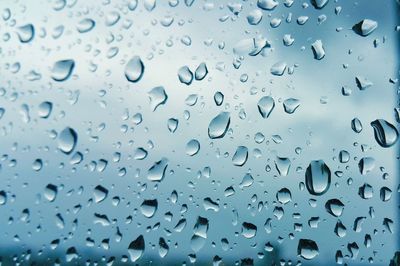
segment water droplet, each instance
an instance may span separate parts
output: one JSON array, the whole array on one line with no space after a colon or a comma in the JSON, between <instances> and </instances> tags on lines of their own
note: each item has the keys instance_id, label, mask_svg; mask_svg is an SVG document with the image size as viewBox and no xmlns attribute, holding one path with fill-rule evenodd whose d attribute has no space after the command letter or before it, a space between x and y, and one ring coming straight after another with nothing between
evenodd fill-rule
<instances>
[{"instance_id":1,"label":"water droplet","mask_svg":"<svg viewBox=\"0 0 400 266\"><path fill-rule=\"evenodd\" d=\"M40 171L42 169L43 165L43 163L41 159L36 159L33 163L32 167L34 171Z\"/></svg>"},{"instance_id":2,"label":"water droplet","mask_svg":"<svg viewBox=\"0 0 400 266\"><path fill-rule=\"evenodd\" d=\"M58 191L58 187L52 184L48 184L45 188L44 192L44 196L48 201L53 202L56 198Z\"/></svg>"},{"instance_id":3,"label":"water droplet","mask_svg":"<svg viewBox=\"0 0 400 266\"><path fill-rule=\"evenodd\" d=\"M275 166L280 176L287 176L289 172L291 164L291 162L289 158L285 158L279 157L277 155L275 162Z\"/></svg>"},{"instance_id":4,"label":"water droplet","mask_svg":"<svg viewBox=\"0 0 400 266\"><path fill-rule=\"evenodd\" d=\"M247 20L250 25L258 25L261 21L263 17L263 15L262 11L258 9L251 10L247 17Z\"/></svg>"},{"instance_id":5,"label":"water droplet","mask_svg":"<svg viewBox=\"0 0 400 266\"><path fill-rule=\"evenodd\" d=\"M99 203L103 201L107 198L108 194L108 189L100 185L97 185L94 189L94 199L96 203Z\"/></svg>"},{"instance_id":6,"label":"water droplet","mask_svg":"<svg viewBox=\"0 0 400 266\"><path fill-rule=\"evenodd\" d=\"M194 156L195 155L199 152L200 148L200 143L195 139L191 139L186 145L186 154L190 156Z\"/></svg>"},{"instance_id":7,"label":"water droplet","mask_svg":"<svg viewBox=\"0 0 400 266\"><path fill-rule=\"evenodd\" d=\"M369 19L365 19L356 24L352 27L353 31L359 35L364 37L369 35L378 27L378 23L376 21Z\"/></svg>"},{"instance_id":8,"label":"water droplet","mask_svg":"<svg viewBox=\"0 0 400 266\"><path fill-rule=\"evenodd\" d=\"M398 132L395 126L383 119L378 119L371 122L371 124L372 128L373 126L375 139L381 147L387 148L393 146L397 141L399 133Z\"/></svg>"},{"instance_id":9,"label":"water droplet","mask_svg":"<svg viewBox=\"0 0 400 266\"><path fill-rule=\"evenodd\" d=\"M329 189L331 181L331 172L329 168L323 160L313 160L309 165L306 170L305 177L306 187L310 194L315 195L321 195L325 193Z\"/></svg>"},{"instance_id":10,"label":"water droplet","mask_svg":"<svg viewBox=\"0 0 400 266\"><path fill-rule=\"evenodd\" d=\"M275 106L275 102L273 98L269 96L264 96L259 100L257 105L258 107L259 112L263 118L268 118Z\"/></svg>"},{"instance_id":11,"label":"water droplet","mask_svg":"<svg viewBox=\"0 0 400 266\"><path fill-rule=\"evenodd\" d=\"M315 241L308 239L299 239L297 251L298 253L298 255L307 260L310 260L314 258L318 255L319 255L319 250L317 245Z\"/></svg>"},{"instance_id":12,"label":"water droplet","mask_svg":"<svg viewBox=\"0 0 400 266\"><path fill-rule=\"evenodd\" d=\"M44 118L48 118L50 116L52 109L53 104L51 102L45 101L41 103L38 108L38 113L39 117Z\"/></svg>"},{"instance_id":13,"label":"water droplet","mask_svg":"<svg viewBox=\"0 0 400 266\"><path fill-rule=\"evenodd\" d=\"M189 68L188 66L182 66L178 71L178 77L181 83L183 83L187 85L190 85L192 82L193 78L193 74Z\"/></svg>"},{"instance_id":14,"label":"water droplet","mask_svg":"<svg viewBox=\"0 0 400 266\"><path fill-rule=\"evenodd\" d=\"M248 148L244 146L239 146L236 150L236 151L232 158L232 161L235 166L243 166L246 162L248 158Z\"/></svg>"},{"instance_id":15,"label":"water droplet","mask_svg":"<svg viewBox=\"0 0 400 266\"><path fill-rule=\"evenodd\" d=\"M313 43L312 44L312 50L314 55L314 59L320 60L325 57L325 51L321 40L317 40Z\"/></svg>"},{"instance_id":16,"label":"water droplet","mask_svg":"<svg viewBox=\"0 0 400 266\"><path fill-rule=\"evenodd\" d=\"M144 238L141 234L140 236L130 243L128 247L128 252L130 256L130 260L133 262L135 262L139 259L140 259L144 252L145 248L145 243Z\"/></svg>"},{"instance_id":17,"label":"water droplet","mask_svg":"<svg viewBox=\"0 0 400 266\"><path fill-rule=\"evenodd\" d=\"M359 170L362 175L366 175L367 174L373 170L375 166L375 159L371 157L362 157L358 164Z\"/></svg>"},{"instance_id":18,"label":"water droplet","mask_svg":"<svg viewBox=\"0 0 400 266\"><path fill-rule=\"evenodd\" d=\"M179 122L178 119L173 118L169 118L171 119L168 119L167 125L168 129L171 133L173 133L177 130Z\"/></svg>"},{"instance_id":19,"label":"water droplet","mask_svg":"<svg viewBox=\"0 0 400 266\"><path fill-rule=\"evenodd\" d=\"M35 34L35 30L33 25L31 24L28 24L18 27L18 36L21 43L27 43L34 39Z\"/></svg>"},{"instance_id":20,"label":"water droplet","mask_svg":"<svg viewBox=\"0 0 400 266\"><path fill-rule=\"evenodd\" d=\"M342 215L344 209L344 205L340 200L336 199L331 199L327 201L325 205L325 208L327 212L336 217L338 217Z\"/></svg>"},{"instance_id":21,"label":"water droplet","mask_svg":"<svg viewBox=\"0 0 400 266\"><path fill-rule=\"evenodd\" d=\"M271 10L275 9L278 5L279 3L277 1L273 0L258 0L257 2L257 6L262 9L265 10Z\"/></svg>"},{"instance_id":22,"label":"water droplet","mask_svg":"<svg viewBox=\"0 0 400 266\"><path fill-rule=\"evenodd\" d=\"M157 210L158 206L158 201L155 199L151 199L153 200L144 200L141 205L140 208L141 212L145 217L150 218L154 216Z\"/></svg>"},{"instance_id":23,"label":"water droplet","mask_svg":"<svg viewBox=\"0 0 400 266\"><path fill-rule=\"evenodd\" d=\"M135 160L142 160L146 158L148 153L145 149L140 147L135 150L134 157Z\"/></svg>"},{"instance_id":24,"label":"water droplet","mask_svg":"<svg viewBox=\"0 0 400 266\"><path fill-rule=\"evenodd\" d=\"M211 139L215 139L222 138L224 137L229 127L230 123L230 113L228 112L222 112L213 118L209 124L208 129L208 134Z\"/></svg>"},{"instance_id":25,"label":"water droplet","mask_svg":"<svg viewBox=\"0 0 400 266\"><path fill-rule=\"evenodd\" d=\"M353 120L352 118L351 124L351 128L352 128L354 132L359 133L362 131L363 127L361 122L358 118L354 118Z\"/></svg>"},{"instance_id":26,"label":"water droplet","mask_svg":"<svg viewBox=\"0 0 400 266\"><path fill-rule=\"evenodd\" d=\"M282 76L287 67L287 63L283 61L280 61L276 63L270 68L270 73L273 75L278 76Z\"/></svg>"},{"instance_id":27,"label":"water droplet","mask_svg":"<svg viewBox=\"0 0 400 266\"><path fill-rule=\"evenodd\" d=\"M153 111L155 111L160 105L164 105L167 101L168 97L164 89L165 88L161 86L153 88L148 94L150 99L150 105Z\"/></svg>"},{"instance_id":28,"label":"water droplet","mask_svg":"<svg viewBox=\"0 0 400 266\"><path fill-rule=\"evenodd\" d=\"M165 240L163 239L165 238L160 237L159 240L159 255L162 259L163 258L167 255L169 251L169 247Z\"/></svg>"},{"instance_id":29,"label":"water droplet","mask_svg":"<svg viewBox=\"0 0 400 266\"><path fill-rule=\"evenodd\" d=\"M61 60L56 62L53 67L52 72L52 76L53 80L60 82L67 80L71 75L74 69L75 65L75 61L71 59L67 59L65 60Z\"/></svg>"},{"instance_id":30,"label":"water droplet","mask_svg":"<svg viewBox=\"0 0 400 266\"><path fill-rule=\"evenodd\" d=\"M276 195L277 200L282 204L286 204L290 202L291 200L291 194L290 190L286 188L283 188L279 190Z\"/></svg>"},{"instance_id":31,"label":"water droplet","mask_svg":"<svg viewBox=\"0 0 400 266\"><path fill-rule=\"evenodd\" d=\"M295 112L296 110L300 105L300 100L294 98L290 98L283 101L283 103L284 109L286 113L291 114Z\"/></svg>"},{"instance_id":32,"label":"water droplet","mask_svg":"<svg viewBox=\"0 0 400 266\"><path fill-rule=\"evenodd\" d=\"M215 93L214 96L214 101L217 106L221 106L224 100L224 95L220 92L219 91Z\"/></svg>"},{"instance_id":33,"label":"water droplet","mask_svg":"<svg viewBox=\"0 0 400 266\"><path fill-rule=\"evenodd\" d=\"M168 160L165 158L164 158L159 161L155 162L153 166L148 170L147 178L152 181L162 181L165 175L165 172L168 165Z\"/></svg>"},{"instance_id":34,"label":"water droplet","mask_svg":"<svg viewBox=\"0 0 400 266\"><path fill-rule=\"evenodd\" d=\"M317 9L321 9L327 4L329 0L311 0L312 5Z\"/></svg>"},{"instance_id":35,"label":"water droplet","mask_svg":"<svg viewBox=\"0 0 400 266\"><path fill-rule=\"evenodd\" d=\"M142 77L144 73L145 67L140 57L138 56L133 56L128 62L125 67L125 76L129 82L138 82Z\"/></svg>"},{"instance_id":36,"label":"water droplet","mask_svg":"<svg viewBox=\"0 0 400 266\"><path fill-rule=\"evenodd\" d=\"M66 154L70 154L72 152L76 145L77 144L78 136L75 130L69 127L65 127L60 133L58 137L58 148L63 152Z\"/></svg>"},{"instance_id":37,"label":"water droplet","mask_svg":"<svg viewBox=\"0 0 400 266\"><path fill-rule=\"evenodd\" d=\"M251 238L255 237L257 232L257 228L254 224L246 222L242 223L242 235L246 238Z\"/></svg>"},{"instance_id":38,"label":"water droplet","mask_svg":"<svg viewBox=\"0 0 400 266\"><path fill-rule=\"evenodd\" d=\"M91 31L95 26L95 21L89 18L85 18L81 20L80 20L77 25L77 31L80 33L85 33Z\"/></svg>"},{"instance_id":39,"label":"water droplet","mask_svg":"<svg viewBox=\"0 0 400 266\"><path fill-rule=\"evenodd\" d=\"M339 160L341 163L345 163L349 162L350 158L350 156L349 152L348 152L345 150L341 150L339 153Z\"/></svg>"},{"instance_id":40,"label":"water droplet","mask_svg":"<svg viewBox=\"0 0 400 266\"><path fill-rule=\"evenodd\" d=\"M206 76L208 74L208 70L206 65L205 63L201 63L197 68L195 71L195 79L198 80L203 80Z\"/></svg>"}]
</instances>

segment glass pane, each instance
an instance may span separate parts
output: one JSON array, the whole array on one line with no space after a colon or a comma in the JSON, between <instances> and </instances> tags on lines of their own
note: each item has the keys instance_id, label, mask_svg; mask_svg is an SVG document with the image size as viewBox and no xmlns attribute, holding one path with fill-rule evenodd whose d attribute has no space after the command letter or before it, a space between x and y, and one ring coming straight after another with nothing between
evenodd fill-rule
<instances>
[{"instance_id":1,"label":"glass pane","mask_svg":"<svg viewBox=\"0 0 400 266\"><path fill-rule=\"evenodd\" d=\"M36 1L4 0L0 2L0 180L0 228L0 254L2 265L331 265L339 264L354 265L399 265L398 245L399 212L398 205L398 127L400 112L398 98L399 4L392 0L345 1L341 0L164 0L40 0Z\"/></svg>"}]
</instances>

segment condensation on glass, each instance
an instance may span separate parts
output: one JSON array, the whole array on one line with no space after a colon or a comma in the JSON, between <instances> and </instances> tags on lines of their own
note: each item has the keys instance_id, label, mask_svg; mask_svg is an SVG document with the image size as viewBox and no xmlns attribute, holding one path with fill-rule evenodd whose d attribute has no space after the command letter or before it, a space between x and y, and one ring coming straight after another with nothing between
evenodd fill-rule
<instances>
[{"instance_id":1,"label":"condensation on glass","mask_svg":"<svg viewBox=\"0 0 400 266\"><path fill-rule=\"evenodd\" d=\"M398 124L400 111L398 99L399 22L399 4L394 0L220 0L40 0L36 1L4 0L0 2L0 253L1 265L211 265L399 265L399 202Z\"/></svg>"}]
</instances>

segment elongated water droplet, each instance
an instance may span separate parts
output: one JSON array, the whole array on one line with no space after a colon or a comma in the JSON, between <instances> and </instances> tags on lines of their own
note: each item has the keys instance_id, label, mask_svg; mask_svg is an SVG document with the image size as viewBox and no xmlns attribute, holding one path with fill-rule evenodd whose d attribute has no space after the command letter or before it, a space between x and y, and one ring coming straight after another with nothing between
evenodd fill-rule
<instances>
[{"instance_id":1,"label":"elongated water droplet","mask_svg":"<svg viewBox=\"0 0 400 266\"><path fill-rule=\"evenodd\" d=\"M77 144L78 136L75 130L69 127L65 127L60 133L58 137L58 148L63 152L66 154L70 154L72 152L76 145Z\"/></svg>"},{"instance_id":2,"label":"elongated water droplet","mask_svg":"<svg viewBox=\"0 0 400 266\"><path fill-rule=\"evenodd\" d=\"M128 62L125 67L125 76L129 82L138 82L142 77L144 73L145 67L140 57L138 56L133 56Z\"/></svg>"},{"instance_id":3,"label":"elongated water droplet","mask_svg":"<svg viewBox=\"0 0 400 266\"><path fill-rule=\"evenodd\" d=\"M331 181L331 172L329 168L325 163L323 160L315 160L310 163L306 170L305 176L306 186L310 194L315 195L319 195L317 196L324 194L329 189Z\"/></svg>"},{"instance_id":4,"label":"elongated water droplet","mask_svg":"<svg viewBox=\"0 0 400 266\"><path fill-rule=\"evenodd\" d=\"M311 45L314 56L314 59L320 60L325 57L325 51L321 40L317 40Z\"/></svg>"},{"instance_id":5,"label":"elongated water droplet","mask_svg":"<svg viewBox=\"0 0 400 266\"><path fill-rule=\"evenodd\" d=\"M373 126L375 139L381 147L387 148L393 146L397 141L399 133L395 126L383 119L378 119L371 122L371 124L372 128Z\"/></svg>"},{"instance_id":6,"label":"elongated water droplet","mask_svg":"<svg viewBox=\"0 0 400 266\"><path fill-rule=\"evenodd\" d=\"M75 61L71 59L67 59L65 60L61 60L56 62L53 67L52 72L52 76L53 80L60 82L67 80L71 75L74 69L75 65Z\"/></svg>"},{"instance_id":7,"label":"elongated water droplet","mask_svg":"<svg viewBox=\"0 0 400 266\"><path fill-rule=\"evenodd\" d=\"M224 137L229 127L230 123L230 113L228 112L222 112L219 114L210 121L208 128L208 134L211 139L215 139L222 138Z\"/></svg>"}]
</instances>

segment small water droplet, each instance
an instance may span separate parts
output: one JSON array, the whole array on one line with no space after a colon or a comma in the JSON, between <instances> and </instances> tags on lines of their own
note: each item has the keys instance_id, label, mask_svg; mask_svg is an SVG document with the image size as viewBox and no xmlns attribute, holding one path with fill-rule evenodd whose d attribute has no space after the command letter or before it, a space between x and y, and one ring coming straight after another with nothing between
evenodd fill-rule
<instances>
[{"instance_id":1,"label":"small water droplet","mask_svg":"<svg viewBox=\"0 0 400 266\"><path fill-rule=\"evenodd\" d=\"M133 56L128 62L125 67L125 76L129 82L138 82L142 77L144 73L145 67L140 57L138 56Z\"/></svg>"},{"instance_id":2,"label":"small water droplet","mask_svg":"<svg viewBox=\"0 0 400 266\"><path fill-rule=\"evenodd\" d=\"M71 75L74 69L75 65L75 61L71 59L67 59L65 60L61 60L56 62L53 67L52 72L52 76L53 80L60 82L67 80Z\"/></svg>"},{"instance_id":3,"label":"small water droplet","mask_svg":"<svg viewBox=\"0 0 400 266\"><path fill-rule=\"evenodd\" d=\"M224 137L229 127L230 123L230 113L228 112L222 112L219 114L210 121L208 128L208 134L211 139L215 139L222 138Z\"/></svg>"},{"instance_id":4,"label":"small water droplet","mask_svg":"<svg viewBox=\"0 0 400 266\"><path fill-rule=\"evenodd\" d=\"M75 130L69 127L65 127L60 133L58 137L58 148L63 152L66 154L70 154L72 152L76 145L77 144L78 136Z\"/></svg>"},{"instance_id":5,"label":"small water droplet","mask_svg":"<svg viewBox=\"0 0 400 266\"><path fill-rule=\"evenodd\" d=\"M331 172L329 168L325 163L323 160L315 160L310 163L306 170L305 176L306 186L310 194L315 195L319 195L317 196L324 194L329 189L331 181Z\"/></svg>"}]
</instances>

